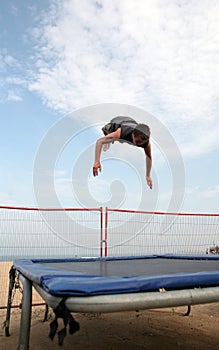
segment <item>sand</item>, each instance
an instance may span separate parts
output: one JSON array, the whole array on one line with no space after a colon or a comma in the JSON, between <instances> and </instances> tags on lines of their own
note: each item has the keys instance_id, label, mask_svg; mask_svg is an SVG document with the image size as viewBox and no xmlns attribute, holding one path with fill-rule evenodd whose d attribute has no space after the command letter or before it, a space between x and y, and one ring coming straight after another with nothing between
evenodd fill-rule
<instances>
[{"instance_id":1,"label":"sand","mask_svg":"<svg viewBox=\"0 0 219 350\"><path fill-rule=\"evenodd\" d=\"M30 350L42 349L49 350L61 349L65 350L75 349L80 350L95 350L99 349L104 350L138 350L142 349L159 350L165 349L172 350L178 349L185 350L198 350L219 349L219 303L197 305L192 307L191 313L189 317L182 316L186 311L186 307L173 308L154 310L147 310L135 312L122 312L107 314L75 314L74 317L80 324L80 331L72 335L68 334L64 341L62 348L58 345L57 337L54 338L53 342L48 338L49 330L49 325L53 317L53 313L51 309L49 313L50 320L44 323L42 321L44 314L44 307L34 307L32 313L32 317L30 341ZM10 331L10 337L5 337L3 328L0 332L0 350L13 350L17 348L19 333L20 309L14 309L11 316ZM0 310L0 321L2 325L5 318L5 310Z\"/></svg>"}]
</instances>

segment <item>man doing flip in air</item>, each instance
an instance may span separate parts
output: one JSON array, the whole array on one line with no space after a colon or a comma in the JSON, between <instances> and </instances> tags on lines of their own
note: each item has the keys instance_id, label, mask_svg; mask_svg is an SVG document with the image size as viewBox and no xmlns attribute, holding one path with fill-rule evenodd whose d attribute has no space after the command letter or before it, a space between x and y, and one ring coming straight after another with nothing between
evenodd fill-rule
<instances>
[{"instance_id":1,"label":"man doing flip in air","mask_svg":"<svg viewBox=\"0 0 219 350\"><path fill-rule=\"evenodd\" d=\"M113 143L114 141L127 142L135 146L143 148L145 153L146 159L146 180L148 185L152 190L152 181L150 175L152 164L151 150L150 137L150 130L148 126L144 124L138 124L133 118L119 116L114 118L107 124L102 128L102 130L105 136L102 137L96 141L95 154L95 161L93 167L93 175L98 177L98 172L102 170L100 159L103 144L107 149L107 145L109 147L110 143Z\"/></svg>"}]
</instances>

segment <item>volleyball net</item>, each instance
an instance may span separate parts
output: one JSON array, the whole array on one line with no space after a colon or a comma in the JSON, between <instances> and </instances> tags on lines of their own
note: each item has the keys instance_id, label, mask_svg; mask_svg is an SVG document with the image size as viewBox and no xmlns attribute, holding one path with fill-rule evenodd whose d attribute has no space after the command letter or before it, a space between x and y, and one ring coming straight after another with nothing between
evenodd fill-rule
<instances>
[{"instance_id":1,"label":"volleyball net","mask_svg":"<svg viewBox=\"0 0 219 350\"><path fill-rule=\"evenodd\" d=\"M53 208L47 209L32 208L10 207L0 207L0 259L5 261L20 258L53 258L62 256L69 257L92 256L98 256L102 254L100 243L102 239L102 208L73 208L57 209Z\"/></svg>"},{"instance_id":2,"label":"volleyball net","mask_svg":"<svg viewBox=\"0 0 219 350\"><path fill-rule=\"evenodd\" d=\"M115 256L126 255L171 254L190 255L211 253L213 251L212 247L216 247L219 242L219 214L202 214L180 213L152 212L125 210L106 208L105 221L105 255Z\"/></svg>"}]
</instances>

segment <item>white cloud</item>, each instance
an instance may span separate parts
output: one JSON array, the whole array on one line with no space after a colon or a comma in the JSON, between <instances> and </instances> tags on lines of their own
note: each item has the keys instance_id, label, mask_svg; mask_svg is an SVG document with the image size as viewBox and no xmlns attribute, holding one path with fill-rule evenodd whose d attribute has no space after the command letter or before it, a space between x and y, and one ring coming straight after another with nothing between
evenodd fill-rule
<instances>
[{"instance_id":1,"label":"white cloud","mask_svg":"<svg viewBox=\"0 0 219 350\"><path fill-rule=\"evenodd\" d=\"M96 1L84 0L80 1L74 0L50 0L50 7L40 14L35 14L38 25L32 28L32 35L30 39L34 41L30 57L21 63L5 50L0 55L0 69L2 77L0 84L1 89L0 100L18 100L22 98L22 90L28 85L30 91L38 93L46 104L52 108L66 113L84 106L107 102L114 102L141 107L157 116L169 127L185 155L196 155L218 147L219 133L218 107L219 75L219 4L217 0L190 1L182 0L102 0ZM99 121L99 116L94 117L93 121Z\"/></svg>"},{"instance_id":2,"label":"white cloud","mask_svg":"<svg viewBox=\"0 0 219 350\"><path fill-rule=\"evenodd\" d=\"M5 205L11 205L13 204L13 200L10 195L10 194L5 192L1 192L0 195L0 202L2 206Z\"/></svg>"},{"instance_id":3,"label":"white cloud","mask_svg":"<svg viewBox=\"0 0 219 350\"><path fill-rule=\"evenodd\" d=\"M15 90L13 89L12 91L8 90L7 95L7 101L21 101L22 99L21 93L22 94L19 90Z\"/></svg>"},{"instance_id":4,"label":"white cloud","mask_svg":"<svg viewBox=\"0 0 219 350\"><path fill-rule=\"evenodd\" d=\"M217 1L206 2L186 1L142 1L89 1L63 0L61 4L54 1L51 12L47 13L43 20L43 26L35 32L38 43L38 60L34 79L29 86L30 90L38 92L47 104L53 108L67 112L83 106L106 102L126 103L142 107L156 114L166 123L172 127L183 147L188 143L191 152L195 145L219 123L216 112L218 105L219 71L218 57L219 49L219 5ZM218 146L218 131L216 137L210 141L211 145L197 149L199 153L209 148Z\"/></svg>"},{"instance_id":5,"label":"white cloud","mask_svg":"<svg viewBox=\"0 0 219 350\"><path fill-rule=\"evenodd\" d=\"M214 185L216 186L208 187L206 190L202 191L201 196L204 198L215 198L217 197L218 199L219 195L219 185Z\"/></svg>"},{"instance_id":6,"label":"white cloud","mask_svg":"<svg viewBox=\"0 0 219 350\"><path fill-rule=\"evenodd\" d=\"M214 150L217 145L218 148L219 144L219 126L214 124L207 121L206 122L202 121L204 122L200 124L202 125L197 125L196 129L194 128L195 133L188 142L181 147L183 157L184 156L197 156L201 154L206 154Z\"/></svg>"},{"instance_id":7,"label":"white cloud","mask_svg":"<svg viewBox=\"0 0 219 350\"><path fill-rule=\"evenodd\" d=\"M53 7L53 18L49 17L48 22L38 33L41 37L40 54L47 57L47 63L51 58L55 63L53 69L42 60L41 75L38 76L38 82L42 84L41 78L50 71L48 78L52 78L58 71L62 74L65 82L74 85L79 89L82 85L86 89L92 88L92 97L98 98L101 91L93 87L104 85L104 96L107 97L106 93L111 84L121 88L120 96L130 88L134 99L136 93L135 86L141 88L149 83L155 91L163 91L165 95L163 102L171 104L171 100L167 100L167 92L172 96L176 86L188 101L179 100L180 104L189 102L190 96L196 86L205 90L205 82L209 83L210 78L215 77L215 68L218 67L215 54L218 49L218 27L217 2L212 2L206 6L208 2L203 2L198 8L196 2L186 3L181 6L177 5L178 1L138 1L136 7L136 1L123 1L119 3L114 1L102 1L102 8L96 7L95 2L85 1L79 2L73 1L62 1L62 9L58 8L59 13L54 13ZM83 96L82 103L89 97ZM129 77L135 77L131 82ZM116 91L111 93L116 97ZM89 79L96 76L95 80ZM107 81L103 80L107 76ZM185 87L184 82L188 83ZM198 83L202 82L202 86Z\"/></svg>"},{"instance_id":8,"label":"white cloud","mask_svg":"<svg viewBox=\"0 0 219 350\"><path fill-rule=\"evenodd\" d=\"M66 200L67 199L71 199L71 201L73 197L72 192L72 184L70 179L68 178L58 178L60 179L55 179L54 183L56 191L58 197Z\"/></svg>"},{"instance_id":9,"label":"white cloud","mask_svg":"<svg viewBox=\"0 0 219 350\"><path fill-rule=\"evenodd\" d=\"M26 80L23 76L22 69L22 64L16 58L9 54L5 48L0 51L0 102L9 101L20 101L22 98L23 92L26 85Z\"/></svg>"}]
</instances>

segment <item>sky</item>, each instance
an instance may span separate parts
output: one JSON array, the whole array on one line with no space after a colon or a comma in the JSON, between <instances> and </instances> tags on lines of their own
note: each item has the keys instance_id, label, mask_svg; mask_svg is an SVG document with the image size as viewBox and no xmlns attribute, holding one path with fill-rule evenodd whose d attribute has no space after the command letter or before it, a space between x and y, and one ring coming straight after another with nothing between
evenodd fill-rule
<instances>
[{"instance_id":1,"label":"sky","mask_svg":"<svg viewBox=\"0 0 219 350\"><path fill-rule=\"evenodd\" d=\"M93 207L106 206L133 210L219 213L219 117L219 2L215 0L97 0L35 0L0 0L0 141L1 145L0 160L0 205L35 207ZM116 115L128 115L150 126L153 162L152 174L153 190L148 189L145 179L145 157L143 151L130 145L116 143L111 146L109 151L102 153L102 173L95 179L92 174L95 143L101 135L101 127Z\"/></svg>"}]
</instances>

